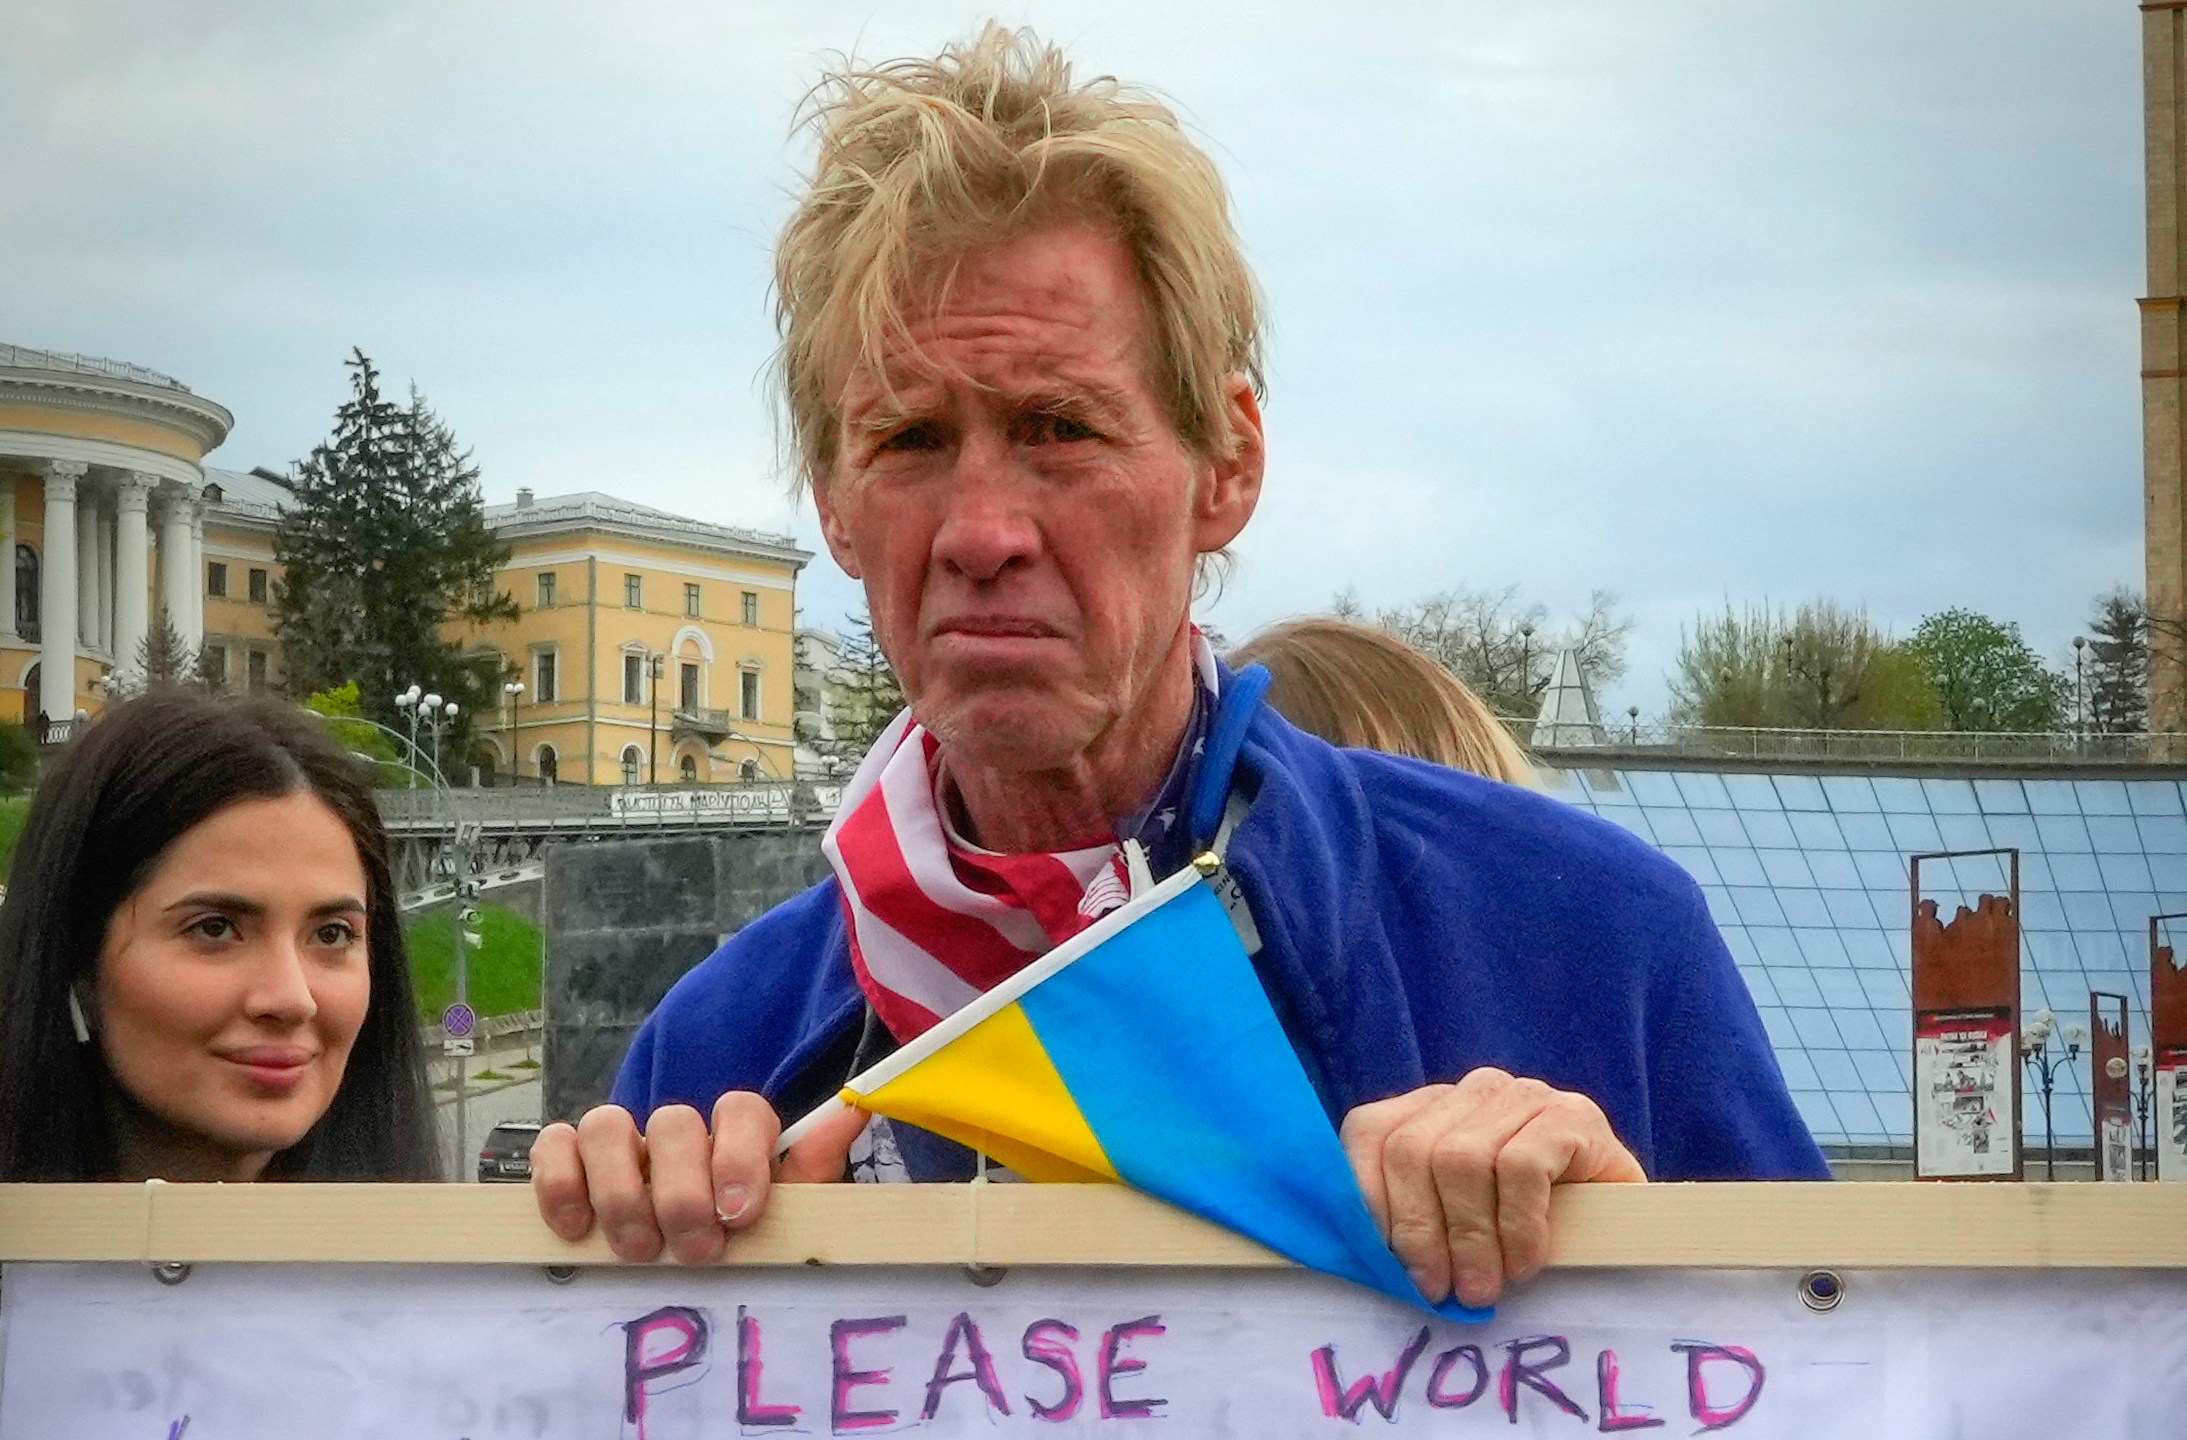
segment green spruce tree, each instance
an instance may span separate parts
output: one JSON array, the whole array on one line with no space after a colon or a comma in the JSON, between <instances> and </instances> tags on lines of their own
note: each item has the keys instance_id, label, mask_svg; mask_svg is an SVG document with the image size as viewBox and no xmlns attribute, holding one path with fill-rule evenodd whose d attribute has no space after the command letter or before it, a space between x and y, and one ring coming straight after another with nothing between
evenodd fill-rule
<instances>
[{"instance_id":1,"label":"green spruce tree","mask_svg":"<svg viewBox=\"0 0 2187 1440\"><path fill-rule=\"evenodd\" d=\"M2098 610L2091 623L2082 679L2086 726L2096 734L2133 734L2146 730L2148 719L2148 659L2149 621L2147 607L2138 593L2122 588L2098 599Z\"/></svg>"}]
</instances>

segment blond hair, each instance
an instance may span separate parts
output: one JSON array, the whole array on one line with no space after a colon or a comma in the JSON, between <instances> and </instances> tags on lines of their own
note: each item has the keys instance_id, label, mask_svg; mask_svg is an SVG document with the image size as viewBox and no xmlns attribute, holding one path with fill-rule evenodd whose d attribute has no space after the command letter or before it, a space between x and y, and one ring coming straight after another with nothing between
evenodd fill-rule
<instances>
[{"instance_id":1,"label":"blond hair","mask_svg":"<svg viewBox=\"0 0 2187 1440\"><path fill-rule=\"evenodd\" d=\"M1477 695L1444 667L1387 632L1331 618L1314 617L1279 624L1245 641L1228 656L1234 665L1263 664L1273 675L1268 701L1292 723L1339 746L1374 749L1427 760L1531 788L1534 770L1525 752Z\"/></svg>"},{"instance_id":2,"label":"blond hair","mask_svg":"<svg viewBox=\"0 0 2187 1440\"><path fill-rule=\"evenodd\" d=\"M969 248L1047 224L1084 220L1112 228L1130 252L1146 295L1155 342L1154 377L1181 439L1205 458L1225 457L1235 445L1226 383L1240 373L1261 393L1260 299L1231 223L1228 198L1216 169L1163 104L1106 76L1075 85L1063 51L990 21L971 42L949 46L938 56L858 69L848 64L823 78L808 97L805 120L819 141L813 176L777 244L775 271L776 315L783 342L776 361L795 452L794 486L823 484L836 461L839 388L855 370L882 372L882 357L894 348L912 348L904 308L946 295L956 259Z\"/></svg>"}]
</instances>

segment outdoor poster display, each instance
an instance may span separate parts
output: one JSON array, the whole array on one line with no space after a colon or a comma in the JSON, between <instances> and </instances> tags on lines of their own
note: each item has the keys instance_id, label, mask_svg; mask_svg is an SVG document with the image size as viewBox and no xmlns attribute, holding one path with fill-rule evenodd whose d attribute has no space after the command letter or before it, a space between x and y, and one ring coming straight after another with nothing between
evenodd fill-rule
<instances>
[{"instance_id":1,"label":"outdoor poster display","mask_svg":"<svg viewBox=\"0 0 2187 1440\"><path fill-rule=\"evenodd\" d=\"M2010 1177L2016 1173L2015 1030L2012 1012L2004 1006L1978 1009L1924 1012L1916 1016L1914 1071L1918 1175L1923 1178L1956 1177Z\"/></svg>"},{"instance_id":2,"label":"outdoor poster display","mask_svg":"<svg viewBox=\"0 0 2187 1440\"><path fill-rule=\"evenodd\" d=\"M2152 1123L2158 1181L2187 1183L2187 1046L2170 1046L2156 1052L2154 1059L2154 1099Z\"/></svg>"},{"instance_id":3,"label":"outdoor poster display","mask_svg":"<svg viewBox=\"0 0 2187 1440\"><path fill-rule=\"evenodd\" d=\"M2124 995L2098 991L2090 994L2090 1019L2094 1160L2097 1179L2108 1182L2135 1181L2134 1132L2128 1036L2130 1000Z\"/></svg>"}]
</instances>

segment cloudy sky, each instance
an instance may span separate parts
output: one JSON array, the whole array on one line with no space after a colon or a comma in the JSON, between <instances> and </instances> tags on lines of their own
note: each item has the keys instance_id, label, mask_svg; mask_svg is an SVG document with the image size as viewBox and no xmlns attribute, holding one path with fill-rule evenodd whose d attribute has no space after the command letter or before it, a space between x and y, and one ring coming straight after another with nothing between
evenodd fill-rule
<instances>
[{"instance_id":1,"label":"cloudy sky","mask_svg":"<svg viewBox=\"0 0 2187 1440\"><path fill-rule=\"evenodd\" d=\"M352 344L426 393L475 450L490 498L594 488L708 519L790 531L818 550L812 517L786 501L766 390L766 255L805 156L788 129L795 101L834 51L875 59L930 51L992 13L1063 41L1083 65L1162 90L1219 158L1273 312L1270 487L1212 619L1234 637L1353 586L1373 606L1454 586L1517 586L1562 613L1606 585L1638 618L1630 678L1608 702L1656 711L1682 622L1726 602L1837 597L1904 631L1928 611L1963 603L2015 621L2060 660L2097 592L2141 576L2136 298L2142 286L2139 16L2128 0L1844 0L1796 7L1741 0L1424 0L1359 8L1297 3L763 3L381 0L7 0L0 4L0 340L151 364L236 412L217 464L286 466L327 432ZM823 555L805 573L806 619L830 624L856 593Z\"/></svg>"}]
</instances>

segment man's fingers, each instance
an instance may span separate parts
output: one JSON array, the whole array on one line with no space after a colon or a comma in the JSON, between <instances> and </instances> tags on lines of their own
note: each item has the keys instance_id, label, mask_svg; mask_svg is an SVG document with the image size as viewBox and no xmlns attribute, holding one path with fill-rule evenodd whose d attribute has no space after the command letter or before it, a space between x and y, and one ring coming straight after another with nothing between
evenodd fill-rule
<instances>
[{"instance_id":1,"label":"man's fingers","mask_svg":"<svg viewBox=\"0 0 2187 1440\"><path fill-rule=\"evenodd\" d=\"M629 1111L603 1104L585 1113L577 1127L577 1146L592 1207L614 1253L625 1261L650 1261L658 1256L662 1243L644 1173L644 1142Z\"/></svg>"},{"instance_id":2,"label":"man's fingers","mask_svg":"<svg viewBox=\"0 0 2187 1440\"><path fill-rule=\"evenodd\" d=\"M660 1108L649 1120L645 1143L646 1169L656 1222L672 1257L681 1264L706 1264L720 1259L725 1238L716 1214L710 1171L712 1143L704 1120L689 1106L677 1105Z\"/></svg>"},{"instance_id":3,"label":"man's fingers","mask_svg":"<svg viewBox=\"0 0 2187 1440\"><path fill-rule=\"evenodd\" d=\"M718 1223L738 1230L755 1221L764 1209L772 1179L772 1154L780 1133L780 1119L767 1099L753 1092L731 1091L721 1096L714 1107L711 1161L712 1211Z\"/></svg>"},{"instance_id":4,"label":"man's fingers","mask_svg":"<svg viewBox=\"0 0 2187 1440\"><path fill-rule=\"evenodd\" d=\"M579 1155L576 1129L568 1124L559 1122L544 1127L535 1138L531 1153L533 1194L542 1218L552 1232L567 1242L580 1241L590 1231L594 1217L586 1187L586 1177Z\"/></svg>"},{"instance_id":5,"label":"man's fingers","mask_svg":"<svg viewBox=\"0 0 2187 1440\"><path fill-rule=\"evenodd\" d=\"M1539 1272L1548 1259L1550 1197L1556 1184L1645 1180L1645 1174L1630 1152L1618 1141L1601 1109L1589 1097L1569 1092L1552 1092L1549 1102L1504 1146L1497 1159L1498 1207L1497 1221L1503 1250L1505 1276L1512 1281L1527 1281Z\"/></svg>"},{"instance_id":6,"label":"man's fingers","mask_svg":"<svg viewBox=\"0 0 2187 1440\"><path fill-rule=\"evenodd\" d=\"M1392 1132L1453 1087L1434 1085L1356 1107L1345 1115L1340 1127L1340 1139L1375 1222L1387 1238L1392 1224L1383 1168L1383 1147Z\"/></svg>"},{"instance_id":7,"label":"man's fingers","mask_svg":"<svg viewBox=\"0 0 2187 1440\"><path fill-rule=\"evenodd\" d=\"M776 1178L785 1183L826 1183L844 1180L846 1174L850 1149L871 1118L867 1111L846 1107L818 1124L813 1131L802 1138L782 1157Z\"/></svg>"}]
</instances>

